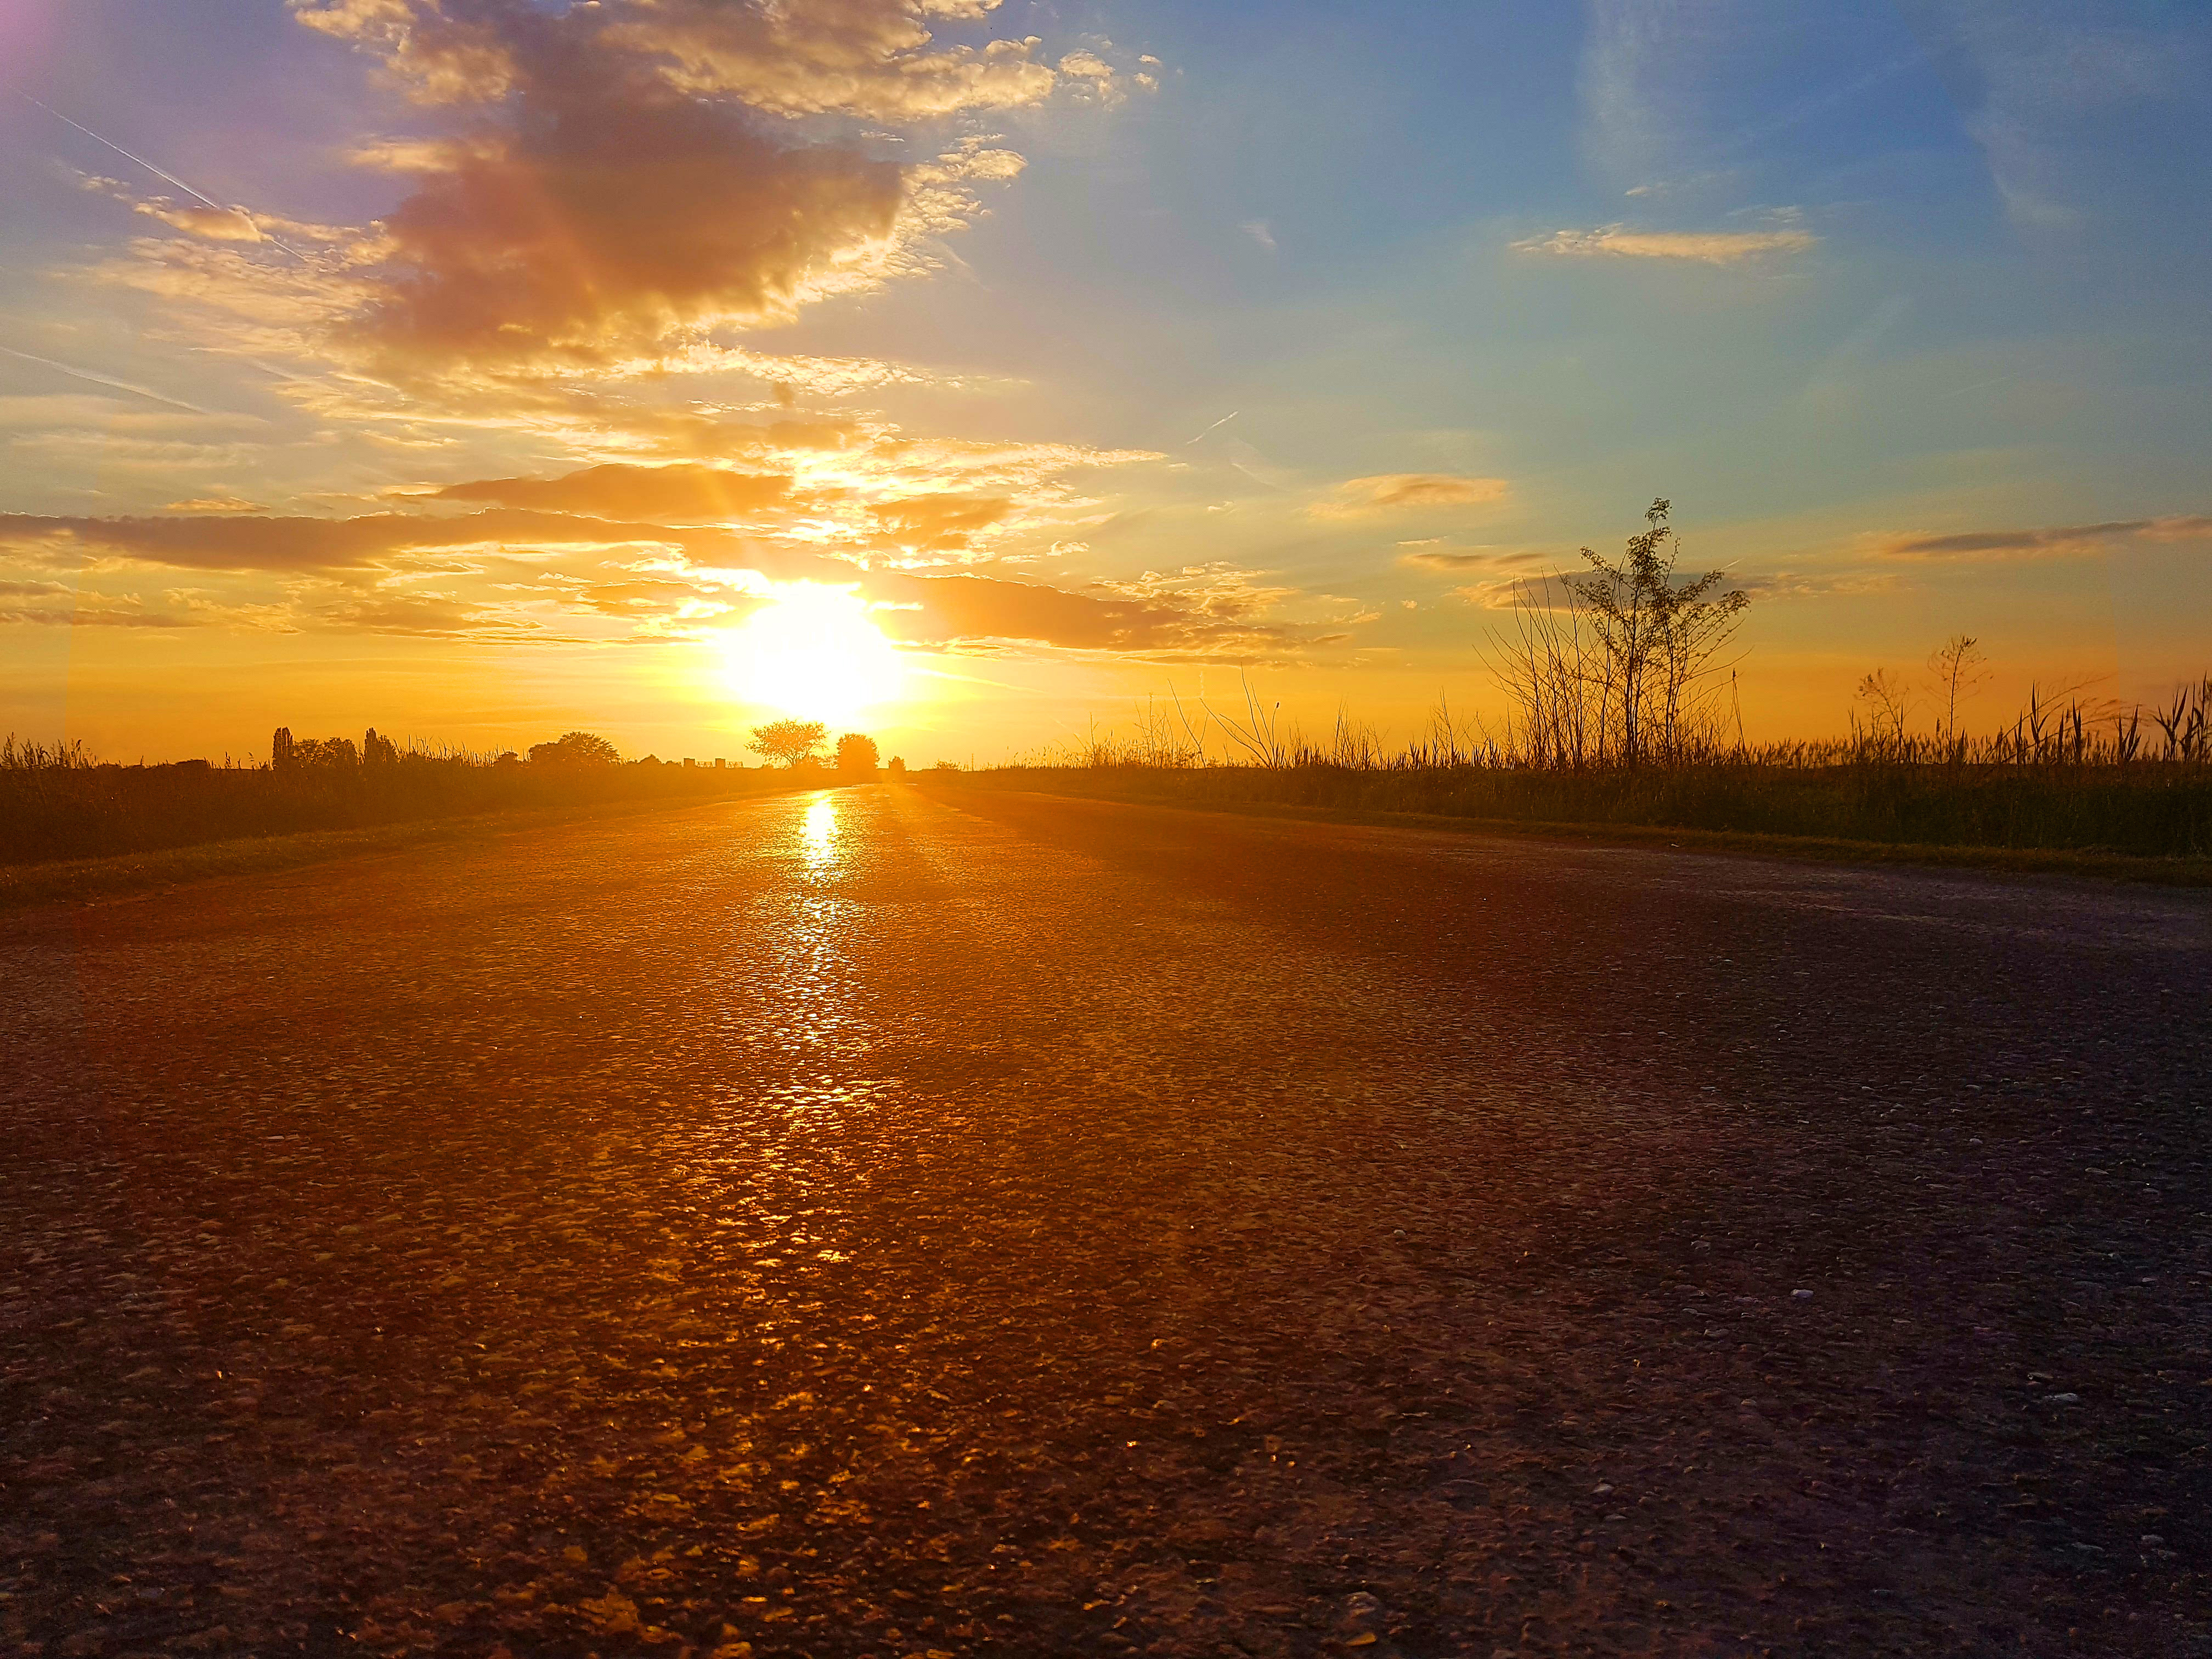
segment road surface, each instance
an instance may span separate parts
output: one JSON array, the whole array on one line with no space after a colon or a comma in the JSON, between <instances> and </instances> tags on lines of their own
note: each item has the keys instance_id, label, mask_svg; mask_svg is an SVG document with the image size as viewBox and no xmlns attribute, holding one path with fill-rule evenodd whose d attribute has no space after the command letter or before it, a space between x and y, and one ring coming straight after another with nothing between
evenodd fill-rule
<instances>
[{"instance_id":1,"label":"road surface","mask_svg":"<svg viewBox=\"0 0 2212 1659\"><path fill-rule=\"evenodd\" d=\"M2211 909L2200 896L1211 815L948 787L864 788L580 823L0 921L0 1641L28 1654L861 1655L2212 1654Z\"/></svg>"}]
</instances>

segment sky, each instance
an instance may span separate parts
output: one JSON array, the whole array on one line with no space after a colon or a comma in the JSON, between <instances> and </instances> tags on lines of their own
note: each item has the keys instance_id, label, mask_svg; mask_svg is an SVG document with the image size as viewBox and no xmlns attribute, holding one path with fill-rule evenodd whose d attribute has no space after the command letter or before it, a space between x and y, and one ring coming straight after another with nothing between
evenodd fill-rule
<instances>
[{"instance_id":1,"label":"sky","mask_svg":"<svg viewBox=\"0 0 2212 1659\"><path fill-rule=\"evenodd\" d=\"M1719 568L1749 594L1738 674L1751 736L1840 732L1869 670L1913 675L1948 635L1976 635L1996 669L1967 723L2003 725L2033 682L2132 701L2212 669L2212 11L2179 0L1590 0L1585 4L1209 0L0 0L0 728L121 758L264 754L272 726L501 749L585 726L633 755L740 757L750 726L788 712L870 731L915 763L1045 755L1168 695L1235 710L1249 694L1316 730L1341 710L1401 737L1437 702L1497 714L1485 650L1585 544L1616 554L1655 496L1671 500L1686 570Z\"/></svg>"}]
</instances>

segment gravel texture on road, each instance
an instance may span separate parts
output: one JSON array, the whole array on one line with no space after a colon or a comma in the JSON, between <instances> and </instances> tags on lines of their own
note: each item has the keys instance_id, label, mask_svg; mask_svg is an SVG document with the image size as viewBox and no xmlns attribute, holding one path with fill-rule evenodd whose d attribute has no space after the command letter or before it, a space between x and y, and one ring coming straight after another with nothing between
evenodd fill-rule
<instances>
[{"instance_id":1,"label":"gravel texture on road","mask_svg":"<svg viewBox=\"0 0 2212 1659\"><path fill-rule=\"evenodd\" d=\"M33 1654L810 1655L2212 1654L2212 906L2204 896L1277 821L978 791L870 787L553 828L0 921L0 1650Z\"/></svg>"}]
</instances>

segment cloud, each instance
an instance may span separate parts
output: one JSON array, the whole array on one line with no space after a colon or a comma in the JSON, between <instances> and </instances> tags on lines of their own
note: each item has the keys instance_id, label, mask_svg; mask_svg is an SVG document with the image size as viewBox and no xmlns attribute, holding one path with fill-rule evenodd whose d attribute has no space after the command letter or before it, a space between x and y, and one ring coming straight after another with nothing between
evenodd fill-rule
<instances>
[{"instance_id":1,"label":"cloud","mask_svg":"<svg viewBox=\"0 0 2212 1659\"><path fill-rule=\"evenodd\" d=\"M733 465L606 463L557 478L499 478L404 487L391 493L402 498L445 503L477 503L675 526L720 526L893 563L943 563L1010 555L1009 544L1032 534L1043 538L1096 520L1097 503L1073 485L1078 473L1159 459L1151 452L1095 451L1079 446L909 438L881 422L815 420L743 424L701 417L691 412L650 411L624 419L623 441L663 453L715 455Z\"/></svg>"},{"instance_id":2,"label":"cloud","mask_svg":"<svg viewBox=\"0 0 2212 1659\"><path fill-rule=\"evenodd\" d=\"M192 569L242 582L278 574L286 580L282 600L223 602L184 594L181 613L135 613L81 594L74 610L21 605L0 610L0 621L373 633L510 645L698 636L776 582L817 581L853 588L877 607L885 632L908 644L958 649L1042 648L1205 659L1283 653L1309 641L1310 629L1267 620L1263 613L1285 590L1261 588L1254 574L1214 565L1079 591L985 575L869 568L816 551L702 528L673 528L518 507L457 515L382 514L347 520L236 517L92 520L0 515L0 552L33 560L65 551L102 562ZM59 599L71 591L58 581L0 584L0 599Z\"/></svg>"},{"instance_id":3,"label":"cloud","mask_svg":"<svg viewBox=\"0 0 2212 1659\"><path fill-rule=\"evenodd\" d=\"M1388 474L1354 478L1337 486L1330 496L1305 509L1311 517L1340 519L1385 512L1477 505L1499 501L1510 489L1505 480L1436 474Z\"/></svg>"},{"instance_id":4,"label":"cloud","mask_svg":"<svg viewBox=\"0 0 2212 1659\"><path fill-rule=\"evenodd\" d=\"M1061 58L1059 66L1060 75L1077 89L1079 96L1091 99L1111 106L1125 101L1127 95L1114 67L1093 52L1086 50L1069 53Z\"/></svg>"},{"instance_id":5,"label":"cloud","mask_svg":"<svg viewBox=\"0 0 2212 1659\"><path fill-rule=\"evenodd\" d=\"M1081 592L975 574L918 575L881 574L871 577L863 591L872 601L889 606L876 616L884 633L904 642L943 646L1014 644L1080 651L1186 658L1231 658L1281 652L1302 640L1302 629L1264 623L1244 616L1220 617L1186 599L1170 596L1134 597L1115 592Z\"/></svg>"},{"instance_id":6,"label":"cloud","mask_svg":"<svg viewBox=\"0 0 2212 1659\"><path fill-rule=\"evenodd\" d=\"M1275 573L1242 568L1226 561L1185 566L1171 572L1147 571L1136 579L1097 583L1103 590L1147 601L1166 599L1219 622L1245 622L1265 613L1282 600L1295 596L1296 588L1264 585L1262 579Z\"/></svg>"},{"instance_id":7,"label":"cloud","mask_svg":"<svg viewBox=\"0 0 2212 1659\"><path fill-rule=\"evenodd\" d=\"M0 605L0 624L13 623L73 627L113 627L167 629L197 626L191 619L166 614L80 605L73 608L55 610Z\"/></svg>"},{"instance_id":8,"label":"cloud","mask_svg":"<svg viewBox=\"0 0 2212 1659\"><path fill-rule=\"evenodd\" d=\"M1481 545L1463 547L1445 545L1438 538L1418 542L1403 542L1399 544L1403 550L1396 562L1401 567L1450 573L1533 562L1546 556L1540 550L1520 547Z\"/></svg>"},{"instance_id":9,"label":"cloud","mask_svg":"<svg viewBox=\"0 0 2212 1659\"><path fill-rule=\"evenodd\" d=\"M2077 556L2098 550L2116 539L2137 538L2162 543L2212 538L2212 515L2180 515L2056 527L1996 530L1891 538L1880 543L1874 550L1882 557L1932 562L1996 562Z\"/></svg>"},{"instance_id":10,"label":"cloud","mask_svg":"<svg viewBox=\"0 0 2212 1659\"><path fill-rule=\"evenodd\" d=\"M354 234L343 292L325 281L307 342L389 380L759 368L734 361L714 332L787 320L811 302L933 267L927 241L966 227L983 210L975 188L1018 176L1023 158L974 134L944 154L904 165L883 153L899 133L862 134L805 118L848 117L893 126L1042 102L1063 79L1024 39L945 46L933 40L934 23L987 21L995 0L845 0L793 6L758 0L636 0L550 7L507 0L287 0L297 21L365 52L416 102L455 111L443 131L361 145L356 164L411 177L415 187L380 225ZM187 264L163 252L171 290L244 307L223 286L270 289L269 269L254 262L255 220L143 201L136 208L194 235L230 238L247 265ZM1112 66L1081 52L1066 58L1067 76L1094 89L1113 86ZM824 364L794 365L802 383Z\"/></svg>"},{"instance_id":11,"label":"cloud","mask_svg":"<svg viewBox=\"0 0 2212 1659\"><path fill-rule=\"evenodd\" d=\"M285 0L300 23L373 52L381 58L387 74L420 101L431 104L496 99L510 89L517 75L514 55L495 18L455 17L437 0Z\"/></svg>"},{"instance_id":12,"label":"cloud","mask_svg":"<svg viewBox=\"0 0 2212 1659\"><path fill-rule=\"evenodd\" d=\"M494 509L462 515L381 514L345 519L248 515L94 518L0 514L0 550L34 558L62 551L101 559L166 568L241 573L366 573L381 570L399 556L448 550L608 546L635 544L702 548L720 533L520 509Z\"/></svg>"},{"instance_id":13,"label":"cloud","mask_svg":"<svg viewBox=\"0 0 2212 1659\"><path fill-rule=\"evenodd\" d=\"M877 533L895 545L912 554L949 551L970 548L979 535L1006 521L1015 504L1006 496L976 496L945 494L908 497L875 503L867 509Z\"/></svg>"},{"instance_id":14,"label":"cloud","mask_svg":"<svg viewBox=\"0 0 2212 1659\"><path fill-rule=\"evenodd\" d=\"M264 240L263 234L252 217L242 210L218 210L193 205L179 206L163 202L143 201L134 204L134 209L175 228L215 240L258 243Z\"/></svg>"},{"instance_id":15,"label":"cloud","mask_svg":"<svg viewBox=\"0 0 2212 1659\"><path fill-rule=\"evenodd\" d=\"M1801 253L1816 246L1820 239L1810 232L1795 228L1738 232L1645 232L1618 224L1591 229L1564 229L1511 243L1512 251L1526 254L1574 258L1619 258L1665 259L1728 266L1771 256Z\"/></svg>"},{"instance_id":16,"label":"cloud","mask_svg":"<svg viewBox=\"0 0 2212 1659\"><path fill-rule=\"evenodd\" d=\"M343 332L387 368L469 364L604 367L625 356L652 356L683 331L786 317L890 239L904 196L898 168L832 145L785 149L753 132L736 115L672 96L616 88L586 78L533 92L532 117L490 141L454 142L386 222L392 250L370 301Z\"/></svg>"},{"instance_id":17,"label":"cloud","mask_svg":"<svg viewBox=\"0 0 2212 1659\"><path fill-rule=\"evenodd\" d=\"M607 464L553 479L515 477L459 483L431 492L435 500L476 502L610 518L714 523L783 505L790 499L792 481L788 476L743 472L720 467L682 464L656 466Z\"/></svg>"},{"instance_id":18,"label":"cloud","mask_svg":"<svg viewBox=\"0 0 2212 1659\"><path fill-rule=\"evenodd\" d=\"M1845 570L1828 572L1784 570L1771 573L1731 577L1729 586L1749 593L1763 602L1851 597L1896 592L1902 584L1896 571Z\"/></svg>"},{"instance_id":19,"label":"cloud","mask_svg":"<svg viewBox=\"0 0 2212 1659\"><path fill-rule=\"evenodd\" d=\"M1541 575L1505 576L1453 589L1453 596L1477 608L1489 610L1511 610L1527 607L1542 610L1565 610L1573 605L1573 597L1556 574Z\"/></svg>"},{"instance_id":20,"label":"cloud","mask_svg":"<svg viewBox=\"0 0 2212 1659\"><path fill-rule=\"evenodd\" d=\"M203 497L181 500L166 504L163 512L184 514L202 513L230 514L262 512L266 509L255 503L232 497Z\"/></svg>"},{"instance_id":21,"label":"cloud","mask_svg":"<svg viewBox=\"0 0 2212 1659\"><path fill-rule=\"evenodd\" d=\"M955 21L979 22L997 9L997 0L842 0L831 4L785 5L727 0L640 0L600 36L604 43L656 61L664 77L686 93L729 94L756 108L783 116L840 113L884 123L934 118L970 111L1009 109L1038 103L1053 93L1054 70L1034 59L1034 40L1002 39L979 46L938 46L926 22L932 15Z\"/></svg>"},{"instance_id":22,"label":"cloud","mask_svg":"<svg viewBox=\"0 0 2212 1659\"><path fill-rule=\"evenodd\" d=\"M305 619L319 627L346 632L383 634L485 643L515 642L536 643L562 642L539 621L497 608L438 594L379 592L356 597L349 596L312 607Z\"/></svg>"},{"instance_id":23,"label":"cloud","mask_svg":"<svg viewBox=\"0 0 2212 1659\"><path fill-rule=\"evenodd\" d=\"M2198 7L2156 8L2116 0L2013 0L2001 7L1985 0L1910 0L1901 9L1965 113L1967 130L1983 147L1996 191L2015 223L2043 228L2069 227L2096 213L2100 197L2141 175L2143 138L2135 123L2117 112L2165 106L2185 121L2201 117L2203 77L2212 64L2212 38ZM2178 123L2171 131L2178 143L2192 143L2196 134Z\"/></svg>"}]
</instances>

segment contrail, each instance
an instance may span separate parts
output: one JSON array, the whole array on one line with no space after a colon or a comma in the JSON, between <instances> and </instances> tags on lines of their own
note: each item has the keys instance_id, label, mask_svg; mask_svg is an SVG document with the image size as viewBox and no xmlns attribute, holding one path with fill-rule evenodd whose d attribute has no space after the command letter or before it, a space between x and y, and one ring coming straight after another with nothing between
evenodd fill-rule
<instances>
[{"instance_id":1,"label":"contrail","mask_svg":"<svg viewBox=\"0 0 2212 1659\"><path fill-rule=\"evenodd\" d=\"M1236 418L1241 411L1234 411L1214 422L1193 439L1189 441L1186 447L1194 444L1223 425Z\"/></svg>"},{"instance_id":2,"label":"contrail","mask_svg":"<svg viewBox=\"0 0 2212 1659\"><path fill-rule=\"evenodd\" d=\"M306 254L263 230L252 215L234 205L220 203L172 173L27 94L19 92L17 96L117 153L216 212L244 217L260 237L307 264L313 264Z\"/></svg>"},{"instance_id":3,"label":"contrail","mask_svg":"<svg viewBox=\"0 0 2212 1659\"><path fill-rule=\"evenodd\" d=\"M198 415L209 415L213 411L173 398L143 386L93 371L0 345L0 353L43 366L75 378L123 390Z\"/></svg>"}]
</instances>

